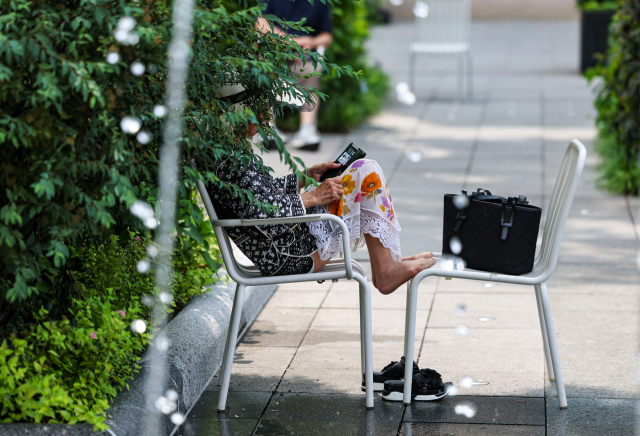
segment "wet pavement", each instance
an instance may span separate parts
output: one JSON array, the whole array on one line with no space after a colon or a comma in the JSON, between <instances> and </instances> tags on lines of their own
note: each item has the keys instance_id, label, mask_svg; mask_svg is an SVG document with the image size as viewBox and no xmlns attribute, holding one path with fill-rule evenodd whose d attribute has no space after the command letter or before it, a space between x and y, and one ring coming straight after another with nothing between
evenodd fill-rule
<instances>
[{"instance_id":1,"label":"wet pavement","mask_svg":"<svg viewBox=\"0 0 640 436\"><path fill-rule=\"evenodd\" d=\"M417 65L416 105L404 106L391 97L385 109L361 128L347 135L324 135L321 151L296 153L309 165L333 159L350 142L355 142L383 166L400 223L403 254L442 250L442 195L481 187L501 196L527 195L532 204L546 208L564 150L572 138L579 138L589 149L586 167L565 229L557 270L548 283L569 407L559 411L554 385L547 377L533 289L522 286L432 278L421 282L415 346L419 366L434 368L459 388L459 394L438 402L403 404L385 402L376 394L375 409L367 412L361 387L357 284L349 282L281 285L236 349L227 412L216 412L217 376L213 380L176 434L203 435L634 435L637 402L638 308L639 275L636 263L638 232L634 225L640 201L599 191L595 186L598 158L593 150L594 126L593 92L577 72L579 26L577 22L477 22L473 24L474 94L472 100L456 101L455 60L423 58ZM387 297L372 291L374 370L402 356L406 291L403 287ZM371 57L391 75L392 85L408 79L408 45L413 34L412 22L376 28L369 43ZM286 170L275 155L264 155L265 161L282 176ZM468 404L476 411L471 417L455 413L455 405ZM465 377L488 382L465 389L460 382ZM357 251L353 256L368 269L367 251Z\"/></svg>"}]
</instances>

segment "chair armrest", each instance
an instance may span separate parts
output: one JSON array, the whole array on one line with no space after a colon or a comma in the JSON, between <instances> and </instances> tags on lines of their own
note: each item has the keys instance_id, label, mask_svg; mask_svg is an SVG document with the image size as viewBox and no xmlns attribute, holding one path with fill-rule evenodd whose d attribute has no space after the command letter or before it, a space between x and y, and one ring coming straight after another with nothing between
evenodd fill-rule
<instances>
[{"instance_id":1,"label":"chair armrest","mask_svg":"<svg viewBox=\"0 0 640 436\"><path fill-rule=\"evenodd\" d=\"M341 227L342 231L344 259L347 276L348 279L353 279L353 272L351 260L349 233L348 229L344 221L340 218L331 214L313 214L300 216L276 218L256 219L239 219L211 220L212 226L227 227L240 227L260 225L285 224L323 221L327 220L335 222Z\"/></svg>"}]
</instances>

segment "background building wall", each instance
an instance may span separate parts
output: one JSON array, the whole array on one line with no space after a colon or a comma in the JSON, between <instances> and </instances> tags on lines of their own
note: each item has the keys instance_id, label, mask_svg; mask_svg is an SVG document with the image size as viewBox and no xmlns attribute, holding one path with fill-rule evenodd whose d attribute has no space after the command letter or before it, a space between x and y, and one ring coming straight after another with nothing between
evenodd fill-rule
<instances>
[{"instance_id":1,"label":"background building wall","mask_svg":"<svg viewBox=\"0 0 640 436\"><path fill-rule=\"evenodd\" d=\"M575 0L472 0L474 19L520 19L559 20L578 19L579 13L575 6ZM415 4L416 0L405 0L402 5L398 6L392 5L389 0L385 0L384 9L390 12L394 20L413 19L414 16L412 11Z\"/></svg>"}]
</instances>

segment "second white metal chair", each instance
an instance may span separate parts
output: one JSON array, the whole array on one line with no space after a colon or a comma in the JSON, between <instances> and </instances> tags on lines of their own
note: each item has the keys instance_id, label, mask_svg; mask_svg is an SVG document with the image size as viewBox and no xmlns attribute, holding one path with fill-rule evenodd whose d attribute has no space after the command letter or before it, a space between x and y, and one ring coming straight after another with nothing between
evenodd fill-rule
<instances>
[{"instance_id":1,"label":"second white metal chair","mask_svg":"<svg viewBox=\"0 0 640 436\"><path fill-rule=\"evenodd\" d=\"M542 245L535 258L533 270L529 273L517 276L467 269L461 271L448 267L440 255L436 255L437 259L436 265L419 273L408 285L405 333L405 351L406 361L411 362L414 357L414 347L418 288L421 281L430 276L509 283L534 286L548 371L550 380L555 379L560 409L568 407L558 352L553 321L546 283L555 270L565 224L584 166L587 152L583 144L574 138L570 143L564 156L549 204L542 236ZM406 365L403 403L410 404L411 400L412 365Z\"/></svg>"},{"instance_id":2,"label":"second white metal chair","mask_svg":"<svg viewBox=\"0 0 640 436\"><path fill-rule=\"evenodd\" d=\"M335 222L342 228L343 247L350 247L349 234L346 224L338 217L328 214L321 214L269 219L237 219L219 220L203 181L199 181L199 191L214 230L228 275L237 283L236 290L225 348L219 381L221 386L218 404L218 411L225 410L243 303L245 286L250 286L274 284L295 283L343 279L354 280L359 283L360 299L361 363L366 385L366 408L374 408L373 386L372 337L371 302L370 288L363 269L359 264L351 259L350 249L344 250L344 258L331 260L320 272L307 274L263 277L255 266L240 263L234 256L229 239L222 227L233 227L308 222L329 220Z\"/></svg>"},{"instance_id":3,"label":"second white metal chair","mask_svg":"<svg viewBox=\"0 0 640 436\"><path fill-rule=\"evenodd\" d=\"M458 96L463 99L463 84L466 70L466 84L467 98L471 98L473 93L472 86L472 64L470 48L471 0L418 0L414 9L414 13L416 17L415 26L415 40L410 46L409 85L411 90L415 93L415 58L419 55L453 55L458 57Z\"/></svg>"}]
</instances>

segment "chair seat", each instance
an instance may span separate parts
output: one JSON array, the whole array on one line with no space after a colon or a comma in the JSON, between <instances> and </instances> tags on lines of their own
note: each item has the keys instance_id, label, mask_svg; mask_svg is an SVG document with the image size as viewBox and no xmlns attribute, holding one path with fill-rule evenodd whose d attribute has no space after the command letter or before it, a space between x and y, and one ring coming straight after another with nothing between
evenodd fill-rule
<instances>
[{"instance_id":1,"label":"chair seat","mask_svg":"<svg viewBox=\"0 0 640 436\"><path fill-rule=\"evenodd\" d=\"M432 43L412 43L410 46L410 51L414 52L425 53L440 53L445 54L462 53L467 51L470 49L470 45L467 43L436 44Z\"/></svg>"},{"instance_id":2,"label":"chair seat","mask_svg":"<svg viewBox=\"0 0 640 436\"><path fill-rule=\"evenodd\" d=\"M447 259L442 257L441 253L433 253L437 264L419 274L422 276L428 276L453 277L463 279L490 281L519 284L528 285L533 285L541 283L546 279L541 263L534 264L534 268L530 273L519 275L518 276L492 272L483 271L466 268L462 270L458 270L453 263L447 264Z\"/></svg>"}]
</instances>

